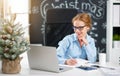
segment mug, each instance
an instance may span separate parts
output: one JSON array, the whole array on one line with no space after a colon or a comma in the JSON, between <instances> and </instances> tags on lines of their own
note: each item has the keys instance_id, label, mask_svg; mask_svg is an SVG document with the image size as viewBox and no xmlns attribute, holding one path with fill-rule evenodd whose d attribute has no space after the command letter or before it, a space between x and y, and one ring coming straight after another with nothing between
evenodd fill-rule
<instances>
[{"instance_id":1,"label":"mug","mask_svg":"<svg viewBox=\"0 0 120 76\"><path fill-rule=\"evenodd\" d=\"M106 63L106 53L99 53L99 65L105 65Z\"/></svg>"}]
</instances>

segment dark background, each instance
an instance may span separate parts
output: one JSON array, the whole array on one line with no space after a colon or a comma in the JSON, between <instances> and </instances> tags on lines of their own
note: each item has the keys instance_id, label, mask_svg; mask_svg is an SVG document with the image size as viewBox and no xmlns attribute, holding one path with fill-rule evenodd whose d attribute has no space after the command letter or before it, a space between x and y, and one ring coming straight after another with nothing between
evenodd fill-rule
<instances>
[{"instance_id":1,"label":"dark background","mask_svg":"<svg viewBox=\"0 0 120 76\"><path fill-rule=\"evenodd\" d=\"M34 43L37 44L41 44L46 45L45 30L46 32L45 28L46 22L46 14L47 10L54 8L57 9L75 9L80 13L84 12L89 13L92 19L92 26L93 26L90 32L88 33L95 39L96 43L97 51L100 52L106 52L106 7L107 9L106 5L106 1L104 0L31 0L31 8L30 21L29 23L31 24L30 29L30 42L34 44ZM55 40L54 38L53 41ZM71 13L70 11L69 13Z\"/></svg>"}]
</instances>

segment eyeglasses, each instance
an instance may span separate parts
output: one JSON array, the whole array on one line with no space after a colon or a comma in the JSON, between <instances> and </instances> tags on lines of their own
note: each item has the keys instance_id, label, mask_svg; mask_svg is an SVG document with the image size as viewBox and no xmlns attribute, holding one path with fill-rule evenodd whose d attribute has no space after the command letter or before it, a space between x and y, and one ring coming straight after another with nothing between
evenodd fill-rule
<instances>
[{"instance_id":1,"label":"eyeglasses","mask_svg":"<svg viewBox=\"0 0 120 76\"><path fill-rule=\"evenodd\" d=\"M85 26L78 26L80 27L73 26L73 29L76 30L78 29L79 31L83 30Z\"/></svg>"}]
</instances>

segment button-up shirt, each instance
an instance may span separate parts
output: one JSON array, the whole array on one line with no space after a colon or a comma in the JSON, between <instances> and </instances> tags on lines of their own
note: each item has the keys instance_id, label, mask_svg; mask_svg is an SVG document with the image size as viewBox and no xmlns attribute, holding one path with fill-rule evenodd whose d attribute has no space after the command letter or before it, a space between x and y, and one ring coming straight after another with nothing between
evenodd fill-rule
<instances>
[{"instance_id":1,"label":"button-up shirt","mask_svg":"<svg viewBox=\"0 0 120 76\"><path fill-rule=\"evenodd\" d=\"M79 59L78 58L86 59L91 62L95 62L97 57L96 54L96 49L94 40L91 36L87 35L86 38L88 42L88 43L86 46L85 44L81 47L78 40L77 35L74 33L70 35L67 35L67 36L62 39L64 40L62 40L57 44L59 45L57 49L57 55L59 62L59 64L64 64L66 60L70 58L71 55L71 57L77 59L75 58Z\"/></svg>"}]
</instances>

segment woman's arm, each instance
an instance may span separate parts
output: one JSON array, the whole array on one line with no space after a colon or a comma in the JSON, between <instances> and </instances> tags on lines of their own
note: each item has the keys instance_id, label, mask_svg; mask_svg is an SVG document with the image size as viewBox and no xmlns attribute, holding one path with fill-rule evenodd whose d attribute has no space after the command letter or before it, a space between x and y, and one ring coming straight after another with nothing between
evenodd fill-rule
<instances>
[{"instance_id":1,"label":"woman's arm","mask_svg":"<svg viewBox=\"0 0 120 76\"><path fill-rule=\"evenodd\" d=\"M58 43L59 47L58 45L57 51L57 55L59 62L59 64L65 64L66 59L65 55L68 47L69 46L69 42L68 37L66 37Z\"/></svg>"},{"instance_id":2,"label":"woman's arm","mask_svg":"<svg viewBox=\"0 0 120 76\"><path fill-rule=\"evenodd\" d=\"M88 45L85 45L83 46L85 50L87 55L87 59L91 62L96 62L97 57L97 53L95 45L94 39L91 38L88 42Z\"/></svg>"}]
</instances>

